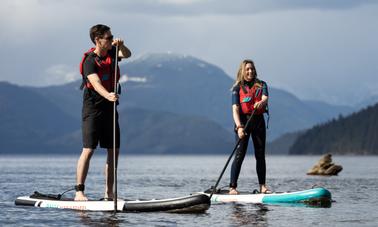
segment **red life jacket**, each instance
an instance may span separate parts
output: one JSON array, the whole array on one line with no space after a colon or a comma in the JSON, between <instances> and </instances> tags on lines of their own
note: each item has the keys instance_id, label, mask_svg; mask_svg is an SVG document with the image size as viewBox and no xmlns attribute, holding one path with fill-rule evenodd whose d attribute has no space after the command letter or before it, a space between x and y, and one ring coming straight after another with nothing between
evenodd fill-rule
<instances>
[{"instance_id":1,"label":"red life jacket","mask_svg":"<svg viewBox=\"0 0 378 227\"><path fill-rule=\"evenodd\" d=\"M240 100L241 110L243 114L251 114L254 110L254 104L262 100L263 90L263 84L261 81L257 80L256 81L250 89L247 85L242 86L241 84L239 92ZM268 111L266 107L264 108L257 109L254 113L255 115L262 114Z\"/></svg>"},{"instance_id":2,"label":"red life jacket","mask_svg":"<svg viewBox=\"0 0 378 227\"><path fill-rule=\"evenodd\" d=\"M114 91L114 62L112 57L108 54L107 55L104 60L102 60L97 56L95 57L95 61L98 71L97 73L101 81L101 83L108 92L110 92ZM92 52L96 49L92 48L85 52L80 64L80 72L83 78L83 83L81 87L81 88L86 87L90 89L94 89L92 85L89 81L84 74L83 69L83 65L85 60L89 55L94 54L96 53ZM117 83L120 77L120 71L118 66L117 73Z\"/></svg>"}]
</instances>

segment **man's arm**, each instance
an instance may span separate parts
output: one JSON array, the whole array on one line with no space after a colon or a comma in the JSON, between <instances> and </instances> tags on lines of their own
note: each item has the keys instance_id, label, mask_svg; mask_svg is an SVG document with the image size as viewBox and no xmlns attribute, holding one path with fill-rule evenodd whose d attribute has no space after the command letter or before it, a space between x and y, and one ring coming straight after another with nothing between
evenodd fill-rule
<instances>
[{"instance_id":1,"label":"man's arm","mask_svg":"<svg viewBox=\"0 0 378 227\"><path fill-rule=\"evenodd\" d=\"M131 55L131 51L123 44L119 46L119 57L122 58L129 58Z\"/></svg>"},{"instance_id":2,"label":"man's arm","mask_svg":"<svg viewBox=\"0 0 378 227\"><path fill-rule=\"evenodd\" d=\"M96 73L94 73L87 76L88 79L91 84L96 92L98 92L101 96L110 101L113 102L117 101L118 97L118 95L113 92L108 92L103 86L99 77Z\"/></svg>"},{"instance_id":3,"label":"man's arm","mask_svg":"<svg viewBox=\"0 0 378 227\"><path fill-rule=\"evenodd\" d=\"M113 41L112 45L116 46L117 44L119 48L118 55L119 58L129 58L131 55L131 51L124 45L124 41L121 39L117 38Z\"/></svg>"}]
</instances>

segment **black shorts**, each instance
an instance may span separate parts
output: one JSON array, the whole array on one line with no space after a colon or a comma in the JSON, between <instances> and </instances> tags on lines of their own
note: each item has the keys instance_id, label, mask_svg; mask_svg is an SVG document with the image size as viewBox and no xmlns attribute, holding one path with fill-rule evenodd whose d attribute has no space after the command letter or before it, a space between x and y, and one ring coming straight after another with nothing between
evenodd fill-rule
<instances>
[{"instance_id":1,"label":"black shorts","mask_svg":"<svg viewBox=\"0 0 378 227\"><path fill-rule=\"evenodd\" d=\"M93 105L92 101L84 98L82 113L82 129L83 147L95 149L100 142L100 148L105 148L109 149L113 148L113 103L106 101L104 101L109 103L103 103L100 105ZM116 148L120 148L120 130L118 122L118 113L116 110Z\"/></svg>"}]
</instances>

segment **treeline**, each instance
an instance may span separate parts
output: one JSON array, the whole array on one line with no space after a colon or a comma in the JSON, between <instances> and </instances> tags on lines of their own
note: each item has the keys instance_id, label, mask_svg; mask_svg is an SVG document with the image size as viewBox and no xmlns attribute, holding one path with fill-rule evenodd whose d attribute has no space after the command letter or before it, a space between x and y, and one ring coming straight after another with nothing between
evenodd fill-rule
<instances>
[{"instance_id":1,"label":"treeline","mask_svg":"<svg viewBox=\"0 0 378 227\"><path fill-rule=\"evenodd\" d=\"M374 154L378 154L378 103L373 106L370 106L358 112L352 114L346 117L339 115L338 119L334 119L326 123L315 126L298 137L289 150L289 154L322 154L326 153L339 154L357 154L361 155Z\"/></svg>"}]
</instances>

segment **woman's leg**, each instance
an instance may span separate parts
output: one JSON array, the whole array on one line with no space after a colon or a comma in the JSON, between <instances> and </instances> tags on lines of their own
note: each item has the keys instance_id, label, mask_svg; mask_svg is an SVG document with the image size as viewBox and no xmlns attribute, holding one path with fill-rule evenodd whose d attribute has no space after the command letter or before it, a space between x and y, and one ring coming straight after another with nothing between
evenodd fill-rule
<instances>
[{"instance_id":1,"label":"woman's leg","mask_svg":"<svg viewBox=\"0 0 378 227\"><path fill-rule=\"evenodd\" d=\"M231 188L235 188L237 187L237 183L241 169L242 164L245 157L248 145L249 139L249 134L242 139L241 140L238 148L236 151L232 165L231 170L230 186ZM236 138L239 139L237 136L236 134Z\"/></svg>"},{"instance_id":2,"label":"woman's leg","mask_svg":"<svg viewBox=\"0 0 378 227\"><path fill-rule=\"evenodd\" d=\"M265 121L263 115L256 115L255 117L253 126L252 131L252 138L254 146L256 163L256 171L258 176L258 180L260 185L265 185L266 177L266 169L265 152L266 134Z\"/></svg>"}]
</instances>

